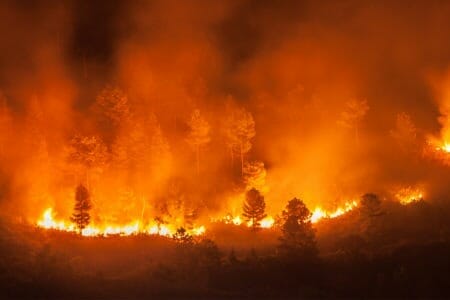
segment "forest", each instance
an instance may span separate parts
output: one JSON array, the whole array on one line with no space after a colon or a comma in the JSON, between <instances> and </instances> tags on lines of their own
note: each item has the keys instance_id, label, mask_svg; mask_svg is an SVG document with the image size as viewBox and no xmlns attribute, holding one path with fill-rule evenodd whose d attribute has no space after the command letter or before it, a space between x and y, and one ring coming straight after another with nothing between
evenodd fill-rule
<instances>
[{"instance_id":1,"label":"forest","mask_svg":"<svg viewBox=\"0 0 450 300\"><path fill-rule=\"evenodd\" d=\"M28 3L0 0L0 211L0 298L69 299L229 298L450 298L450 54L450 4L440 1L334 1L172 0L124 1L39 0Z\"/></svg>"}]
</instances>

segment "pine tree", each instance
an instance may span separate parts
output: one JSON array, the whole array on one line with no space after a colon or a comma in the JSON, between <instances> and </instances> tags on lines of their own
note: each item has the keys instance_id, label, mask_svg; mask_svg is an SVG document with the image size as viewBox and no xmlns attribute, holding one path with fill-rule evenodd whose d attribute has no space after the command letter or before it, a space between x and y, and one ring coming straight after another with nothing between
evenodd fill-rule
<instances>
[{"instance_id":1,"label":"pine tree","mask_svg":"<svg viewBox=\"0 0 450 300\"><path fill-rule=\"evenodd\" d=\"M381 204L381 201L377 195L372 193L367 193L362 196L360 202L359 208L360 216L360 230L362 234L366 239L369 243L376 244L380 242L383 237L382 229L383 225L383 220L382 216L384 215Z\"/></svg>"},{"instance_id":2,"label":"pine tree","mask_svg":"<svg viewBox=\"0 0 450 300\"><path fill-rule=\"evenodd\" d=\"M390 131L390 135L395 139L397 143L403 151L414 151L416 148L417 130L409 115L403 112L397 115L396 120L396 125L394 129Z\"/></svg>"},{"instance_id":3,"label":"pine tree","mask_svg":"<svg viewBox=\"0 0 450 300\"><path fill-rule=\"evenodd\" d=\"M311 213L302 201L296 198L290 200L287 205L281 216L281 227L282 235L279 240L280 240L279 250L282 255L292 257L296 257L300 256L305 257L311 256L317 254L317 251L315 239L315 233L310 220L311 216Z\"/></svg>"},{"instance_id":4,"label":"pine tree","mask_svg":"<svg viewBox=\"0 0 450 300\"><path fill-rule=\"evenodd\" d=\"M187 141L195 151L196 156L197 170L197 174L199 174L200 166L200 149L210 141L210 137L209 133L210 131L210 127L207 121L201 116L200 112L197 108L196 110L194 110L188 123L190 130L189 135Z\"/></svg>"},{"instance_id":5,"label":"pine tree","mask_svg":"<svg viewBox=\"0 0 450 300\"><path fill-rule=\"evenodd\" d=\"M80 171L85 177L87 188L90 188L92 175L97 176L102 173L108 160L108 152L106 146L101 139L95 136L87 136L75 135L71 141L67 151L67 157L68 161L80 169Z\"/></svg>"},{"instance_id":6,"label":"pine tree","mask_svg":"<svg viewBox=\"0 0 450 300\"><path fill-rule=\"evenodd\" d=\"M187 231L184 227L180 227L180 229L179 227L174 235L173 233L173 238L175 241L184 245L189 245L193 244L194 240L194 239Z\"/></svg>"},{"instance_id":7,"label":"pine tree","mask_svg":"<svg viewBox=\"0 0 450 300\"><path fill-rule=\"evenodd\" d=\"M240 157L241 163L241 172L244 177L244 158L245 154L249 152L252 146L251 139L256 135L255 128L255 123L251 113L242 108L243 109L235 109L226 121L225 126L225 132L227 140L228 148L229 146L232 156L232 161L233 159L234 153L238 153Z\"/></svg>"},{"instance_id":8,"label":"pine tree","mask_svg":"<svg viewBox=\"0 0 450 300\"><path fill-rule=\"evenodd\" d=\"M359 124L363 119L367 113L370 108L366 100L358 100L354 99L349 101L345 104L345 108L341 115L341 119L337 122L342 126L354 130L355 134L355 141L358 146L359 142Z\"/></svg>"},{"instance_id":9,"label":"pine tree","mask_svg":"<svg viewBox=\"0 0 450 300\"><path fill-rule=\"evenodd\" d=\"M88 191L86 187L81 184L76 188L74 212L72 215L71 220L76 226L81 234L83 229L90 223L90 216L89 211L92 206L90 200L90 196Z\"/></svg>"},{"instance_id":10,"label":"pine tree","mask_svg":"<svg viewBox=\"0 0 450 300\"><path fill-rule=\"evenodd\" d=\"M253 230L257 230L260 226L260 221L266 217L265 210L265 203L264 198L259 191L253 188L246 193L246 199L243 206L243 215L247 222L250 222Z\"/></svg>"}]
</instances>

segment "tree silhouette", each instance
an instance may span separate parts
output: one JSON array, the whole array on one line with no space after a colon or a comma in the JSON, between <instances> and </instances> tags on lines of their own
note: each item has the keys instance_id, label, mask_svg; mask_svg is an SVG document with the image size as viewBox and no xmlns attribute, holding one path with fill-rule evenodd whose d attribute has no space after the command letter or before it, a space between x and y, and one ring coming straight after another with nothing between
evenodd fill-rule
<instances>
[{"instance_id":1,"label":"tree silhouette","mask_svg":"<svg viewBox=\"0 0 450 300\"><path fill-rule=\"evenodd\" d=\"M359 211L360 213L360 229L362 234L367 238L368 242L377 243L382 236L381 229L382 223L380 218L384 213L381 208L381 202L379 198L376 194L370 193L366 193L361 198Z\"/></svg>"},{"instance_id":2,"label":"tree silhouette","mask_svg":"<svg viewBox=\"0 0 450 300\"><path fill-rule=\"evenodd\" d=\"M253 230L257 230L260 226L260 221L266 217L265 210L265 203L264 198L259 191L253 188L246 193L246 199L243 206L243 215L247 222L250 222Z\"/></svg>"},{"instance_id":3,"label":"tree silhouette","mask_svg":"<svg viewBox=\"0 0 450 300\"><path fill-rule=\"evenodd\" d=\"M174 235L173 233L173 238L175 241L184 245L188 245L193 244L194 240L192 236L192 235L189 234L184 227L180 227L180 229L179 227Z\"/></svg>"},{"instance_id":4,"label":"tree silhouette","mask_svg":"<svg viewBox=\"0 0 450 300\"><path fill-rule=\"evenodd\" d=\"M310 220L311 216L311 212L309 210L301 200L294 198L288 202L288 203L280 218L282 235L279 239L280 241L279 249L281 254L289 256L309 256L317 254L317 249L315 239L315 233Z\"/></svg>"},{"instance_id":5,"label":"tree silhouette","mask_svg":"<svg viewBox=\"0 0 450 300\"><path fill-rule=\"evenodd\" d=\"M383 214L381 210L381 202L379 198L376 194L370 193L366 193L361 197L360 204L360 210L361 214L365 217L374 217L379 216Z\"/></svg>"},{"instance_id":6,"label":"tree silhouette","mask_svg":"<svg viewBox=\"0 0 450 300\"><path fill-rule=\"evenodd\" d=\"M12 130L11 131L12 122L11 113L6 98L0 90L0 158L3 158L6 149L7 141L10 138Z\"/></svg>"},{"instance_id":7,"label":"tree silhouette","mask_svg":"<svg viewBox=\"0 0 450 300\"><path fill-rule=\"evenodd\" d=\"M251 114L251 113L242 108L234 110L226 121L225 126L225 132L227 140L228 148L229 146L232 156L232 161L235 152L240 155L241 165L241 171L243 177L244 175L244 155L249 152L252 146L251 139L256 135L255 128L255 123Z\"/></svg>"},{"instance_id":8,"label":"tree silhouette","mask_svg":"<svg viewBox=\"0 0 450 300\"><path fill-rule=\"evenodd\" d=\"M197 174L199 174L200 166L200 149L210 141L210 137L209 133L210 131L210 127L207 121L200 115L200 110L194 110L188 123L190 130L189 134L187 138L187 141L195 151L196 156L197 170Z\"/></svg>"},{"instance_id":9,"label":"tree silhouette","mask_svg":"<svg viewBox=\"0 0 450 300\"><path fill-rule=\"evenodd\" d=\"M92 206L90 200L90 196L88 191L85 186L81 184L76 188L75 199L74 213L72 214L71 221L74 222L81 235L83 229L90 223L90 216L89 211Z\"/></svg>"}]
</instances>

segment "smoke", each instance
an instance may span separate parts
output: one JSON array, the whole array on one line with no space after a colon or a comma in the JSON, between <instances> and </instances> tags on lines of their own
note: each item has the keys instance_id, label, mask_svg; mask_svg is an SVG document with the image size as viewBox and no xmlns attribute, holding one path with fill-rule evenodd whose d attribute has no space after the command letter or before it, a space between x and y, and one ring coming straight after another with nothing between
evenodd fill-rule
<instances>
[{"instance_id":1,"label":"smoke","mask_svg":"<svg viewBox=\"0 0 450 300\"><path fill-rule=\"evenodd\" d=\"M141 173L139 163L131 169L120 169L120 163L111 159L109 167L90 179L99 214L135 215L153 216L168 210L166 199L177 199L197 214L207 216L210 212L239 209L241 199L237 195L245 189L237 160L231 161L224 131L226 120L233 110L244 108L253 115L257 133L244 160L263 162L265 167L265 194L268 210L276 214L293 196L303 198L309 206L319 205L332 206L368 191L386 193L398 186L427 185L429 195L445 193L446 181L437 175L444 168L422 158L420 150L429 134L437 135L449 120L438 122L438 117L447 115L448 107L439 100L436 84L430 84L430 74L438 78L432 82L441 82L450 63L448 34L450 5L444 2L379 1L368 3L357 1L277 1L58 1L38 1L31 5L4 0L0 4L0 88L5 98L2 121L1 200L7 213L34 218L47 206L53 206L63 215L70 215L74 187L84 178L66 158L74 136L98 137L105 145L107 155L118 157L121 148L138 153L138 142L156 147L148 151L148 172ZM106 86L118 87L122 92L132 115L113 129L102 121L104 116L97 109L98 96ZM189 129L188 120L197 108L211 127L211 140L200 152L202 176L196 174L196 155L186 141ZM417 139L409 146L400 145L390 134L400 113L408 114L417 131ZM349 121L347 116L355 114L349 107L353 103L367 103L368 108L359 118ZM168 153L164 159L155 159L153 153Z\"/></svg>"}]
</instances>

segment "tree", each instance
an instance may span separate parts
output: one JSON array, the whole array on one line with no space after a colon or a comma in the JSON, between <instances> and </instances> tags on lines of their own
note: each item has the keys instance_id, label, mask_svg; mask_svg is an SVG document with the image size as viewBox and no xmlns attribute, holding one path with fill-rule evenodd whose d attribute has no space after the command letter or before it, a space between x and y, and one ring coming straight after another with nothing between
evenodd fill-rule
<instances>
[{"instance_id":1,"label":"tree","mask_svg":"<svg viewBox=\"0 0 450 300\"><path fill-rule=\"evenodd\" d=\"M243 206L243 215L247 222L251 224L253 230L257 230L260 225L260 221L266 217L265 210L265 203L264 198L259 191L253 188L246 193L246 199Z\"/></svg>"},{"instance_id":2,"label":"tree","mask_svg":"<svg viewBox=\"0 0 450 300\"><path fill-rule=\"evenodd\" d=\"M394 129L390 131L390 135L394 138L403 151L405 151L416 148L414 146L416 141L417 135L417 130L409 115L403 112L398 114L397 113L396 121L396 125Z\"/></svg>"},{"instance_id":3,"label":"tree","mask_svg":"<svg viewBox=\"0 0 450 300\"><path fill-rule=\"evenodd\" d=\"M300 199L295 198L290 200L283 211L281 217L281 227L282 235L279 239L280 241L279 250L283 255L292 256L312 256L318 253L315 240L315 233L311 221L311 212Z\"/></svg>"},{"instance_id":4,"label":"tree","mask_svg":"<svg viewBox=\"0 0 450 300\"><path fill-rule=\"evenodd\" d=\"M380 218L384 213L381 208L381 202L379 198L376 194L370 193L366 193L361 197L359 210L360 214L360 228L361 232L366 238L370 242L375 243L379 242L382 237L381 229L382 223Z\"/></svg>"},{"instance_id":5,"label":"tree","mask_svg":"<svg viewBox=\"0 0 450 300\"><path fill-rule=\"evenodd\" d=\"M251 114L251 113L242 108L240 109L235 109L226 121L225 128L225 132L228 146L230 149L233 162L234 153L236 152L240 155L241 165L241 171L243 177L244 175L244 155L249 152L252 146L251 139L256 135L255 128L255 123Z\"/></svg>"},{"instance_id":6,"label":"tree","mask_svg":"<svg viewBox=\"0 0 450 300\"><path fill-rule=\"evenodd\" d=\"M151 138L150 150L151 156L150 162L152 169L157 170L156 174L153 174L154 181L157 176L159 180L163 179L163 175L167 175L169 173L171 165L172 157L171 153L170 146L167 139L164 135L160 126L156 124Z\"/></svg>"},{"instance_id":7,"label":"tree","mask_svg":"<svg viewBox=\"0 0 450 300\"><path fill-rule=\"evenodd\" d=\"M89 211L92 207L89 193L87 189L84 185L81 184L76 188L75 199L74 213L72 214L71 221L74 222L81 235L83 229L87 227L90 222L90 216Z\"/></svg>"},{"instance_id":8,"label":"tree","mask_svg":"<svg viewBox=\"0 0 450 300\"><path fill-rule=\"evenodd\" d=\"M119 88L111 86L106 86L98 95L92 109L98 117L99 123L103 128L104 138L109 143L113 141L117 133L123 128L127 129L132 118L130 107L127 95Z\"/></svg>"},{"instance_id":9,"label":"tree","mask_svg":"<svg viewBox=\"0 0 450 300\"><path fill-rule=\"evenodd\" d=\"M196 110L194 110L188 123L190 130L187 141L194 150L196 154L197 170L197 174L199 174L200 166L200 149L210 141L210 137L209 133L210 131L210 127L207 121L201 116L200 112L197 108Z\"/></svg>"},{"instance_id":10,"label":"tree","mask_svg":"<svg viewBox=\"0 0 450 300\"><path fill-rule=\"evenodd\" d=\"M6 97L5 97L1 91L0 92L0 158L4 157L7 144L12 132L13 132L12 127L12 121L11 114Z\"/></svg>"},{"instance_id":11,"label":"tree","mask_svg":"<svg viewBox=\"0 0 450 300\"><path fill-rule=\"evenodd\" d=\"M68 150L68 159L70 163L72 163L81 168L81 170L84 174L86 182L87 187L90 188L90 184L91 178L92 173L102 173L105 166L107 162L108 154L107 148L104 144L101 139L95 136L86 136L76 135L70 142Z\"/></svg>"},{"instance_id":12,"label":"tree","mask_svg":"<svg viewBox=\"0 0 450 300\"><path fill-rule=\"evenodd\" d=\"M110 86L106 86L98 95L95 102L94 107L95 110L102 115L116 127L123 124L125 121L129 121L131 117L128 98L126 94L120 89L116 87Z\"/></svg>"},{"instance_id":13,"label":"tree","mask_svg":"<svg viewBox=\"0 0 450 300\"><path fill-rule=\"evenodd\" d=\"M180 229L179 227L174 235L173 233L173 238L175 241L184 245L189 245L193 244L194 240L192 236L193 235L190 235L184 227L180 227Z\"/></svg>"},{"instance_id":14,"label":"tree","mask_svg":"<svg viewBox=\"0 0 450 300\"><path fill-rule=\"evenodd\" d=\"M370 193L366 193L361 197L360 204L360 210L361 214L365 217L375 217L379 216L383 214L381 210L381 202L379 198L376 194Z\"/></svg>"},{"instance_id":15,"label":"tree","mask_svg":"<svg viewBox=\"0 0 450 300\"><path fill-rule=\"evenodd\" d=\"M355 130L355 140L358 145L359 141L359 123L362 121L370 107L369 106L366 100L360 100L352 99L345 104L345 108L341 115L341 119L338 122L341 126Z\"/></svg>"},{"instance_id":16,"label":"tree","mask_svg":"<svg viewBox=\"0 0 450 300\"><path fill-rule=\"evenodd\" d=\"M263 162L258 161L249 162L245 163L244 168L244 181L246 185L246 189L254 188L264 193L268 191L268 188L266 184L266 170Z\"/></svg>"}]
</instances>

